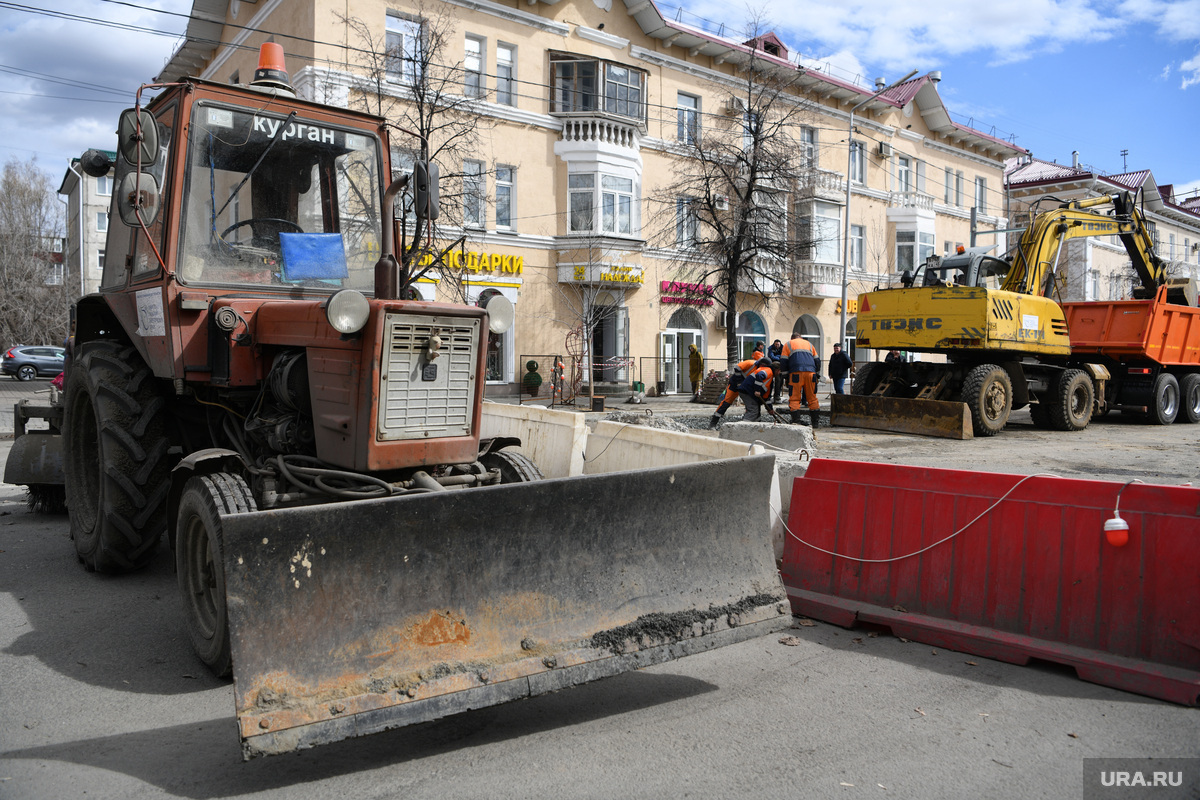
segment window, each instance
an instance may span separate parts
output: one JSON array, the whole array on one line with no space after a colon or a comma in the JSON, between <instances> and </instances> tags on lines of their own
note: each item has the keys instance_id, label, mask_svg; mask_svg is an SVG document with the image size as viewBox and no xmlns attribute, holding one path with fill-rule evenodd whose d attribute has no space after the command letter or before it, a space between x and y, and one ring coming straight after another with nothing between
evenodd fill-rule
<instances>
[{"instance_id":1,"label":"window","mask_svg":"<svg viewBox=\"0 0 1200 800\"><path fill-rule=\"evenodd\" d=\"M694 204L694 200L690 198L676 198L676 246L680 248L691 248L698 242L698 227Z\"/></svg>"},{"instance_id":2,"label":"window","mask_svg":"<svg viewBox=\"0 0 1200 800\"><path fill-rule=\"evenodd\" d=\"M386 51L387 57L386 68L389 79L399 82L409 84L415 83L420 77L423 49L420 22L388 13L386 20Z\"/></svg>"},{"instance_id":3,"label":"window","mask_svg":"<svg viewBox=\"0 0 1200 800\"><path fill-rule=\"evenodd\" d=\"M105 266L105 249L99 249L97 255L97 269L103 270Z\"/></svg>"},{"instance_id":4,"label":"window","mask_svg":"<svg viewBox=\"0 0 1200 800\"><path fill-rule=\"evenodd\" d=\"M465 39L464 62L464 93L467 97L478 98L484 96L486 85L483 73L483 54L486 50L486 46L483 40L473 35L467 35Z\"/></svg>"},{"instance_id":5,"label":"window","mask_svg":"<svg viewBox=\"0 0 1200 800\"><path fill-rule=\"evenodd\" d=\"M514 186L515 175L514 168L507 166L498 166L496 170L496 228L501 229L513 229Z\"/></svg>"},{"instance_id":6,"label":"window","mask_svg":"<svg viewBox=\"0 0 1200 800\"><path fill-rule=\"evenodd\" d=\"M106 212L97 212L96 217L96 228L98 232L106 232L108 228L108 213Z\"/></svg>"},{"instance_id":7,"label":"window","mask_svg":"<svg viewBox=\"0 0 1200 800\"><path fill-rule=\"evenodd\" d=\"M910 271L914 269L916 231L896 231L896 268L898 272Z\"/></svg>"},{"instance_id":8,"label":"window","mask_svg":"<svg viewBox=\"0 0 1200 800\"><path fill-rule=\"evenodd\" d=\"M865 183L865 146L862 141L854 140L851 142L850 163L850 180L857 183Z\"/></svg>"},{"instance_id":9,"label":"window","mask_svg":"<svg viewBox=\"0 0 1200 800\"><path fill-rule=\"evenodd\" d=\"M1176 238L1174 233L1170 233L1168 237L1168 249L1169 253L1168 258L1170 260L1176 260Z\"/></svg>"},{"instance_id":10,"label":"window","mask_svg":"<svg viewBox=\"0 0 1200 800\"><path fill-rule=\"evenodd\" d=\"M695 144L698 138L699 128L699 115L700 101L698 97L680 92L677 96L677 137L680 142L686 144Z\"/></svg>"},{"instance_id":11,"label":"window","mask_svg":"<svg viewBox=\"0 0 1200 800\"><path fill-rule=\"evenodd\" d=\"M65 270L63 264L51 264L45 278L44 285L52 285L54 286L63 285ZM31 355L48 355L48 353L36 353L29 351Z\"/></svg>"},{"instance_id":12,"label":"window","mask_svg":"<svg viewBox=\"0 0 1200 800\"><path fill-rule=\"evenodd\" d=\"M840 263L841 246L841 206L831 203L814 201L814 212L814 261L822 263Z\"/></svg>"},{"instance_id":13,"label":"window","mask_svg":"<svg viewBox=\"0 0 1200 800\"><path fill-rule=\"evenodd\" d=\"M96 178L96 194L102 196L111 196L113 183L112 179L107 176L103 176Z\"/></svg>"},{"instance_id":14,"label":"window","mask_svg":"<svg viewBox=\"0 0 1200 800\"><path fill-rule=\"evenodd\" d=\"M923 263L934 254L935 236L931 233L920 232L918 235L918 263Z\"/></svg>"},{"instance_id":15,"label":"window","mask_svg":"<svg viewBox=\"0 0 1200 800\"><path fill-rule=\"evenodd\" d=\"M987 213L987 187L986 178L982 177L977 177L975 181L975 206L980 214Z\"/></svg>"},{"instance_id":16,"label":"window","mask_svg":"<svg viewBox=\"0 0 1200 800\"><path fill-rule=\"evenodd\" d=\"M573 232L587 232L593 230L594 222L594 208L595 174L570 174L568 178L569 208L569 230Z\"/></svg>"},{"instance_id":17,"label":"window","mask_svg":"<svg viewBox=\"0 0 1200 800\"><path fill-rule=\"evenodd\" d=\"M810 168L815 169L818 165L817 136L816 129L808 126L802 126L801 131L801 164L802 168Z\"/></svg>"},{"instance_id":18,"label":"window","mask_svg":"<svg viewBox=\"0 0 1200 800\"><path fill-rule=\"evenodd\" d=\"M955 194L954 205L962 208L964 197L964 173L961 171L957 171L955 175Z\"/></svg>"},{"instance_id":19,"label":"window","mask_svg":"<svg viewBox=\"0 0 1200 800\"><path fill-rule=\"evenodd\" d=\"M857 225L850 225L850 240L849 267L857 269L865 269L865 226Z\"/></svg>"},{"instance_id":20,"label":"window","mask_svg":"<svg viewBox=\"0 0 1200 800\"><path fill-rule=\"evenodd\" d=\"M766 250L765 255L778 257L787 239L787 219L786 196L782 192L755 191L750 211L752 221L755 227L754 233L758 247Z\"/></svg>"},{"instance_id":21,"label":"window","mask_svg":"<svg viewBox=\"0 0 1200 800\"><path fill-rule=\"evenodd\" d=\"M485 227L484 213L486 190L486 180L483 173L483 165L480 161L467 161L463 162L463 225L471 227Z\"/></svg>"},{"instance_id":22,"label":"window","mask_svg":"<svg viewBox=\"0 0 1200 800\"><path fill-rule=\"evenodd\" d=\"M638 119L642 119L642 73L619 65L607 64L605 84L605 111Z\"/></svg>"},{"instance_id":23,"label":"window","mask_svg":"<svg viewBox=\"0 0 1200 800\"><path fill-rule=\"evenodd\" d=\"M602 211L603 231L613 233L632 234L633 179L604 175L602 179L601 205Z\"/></svg>"},{"instance_id":24,"label":"window","mask_svg":"<svg viewBox=\"0 0 1200 800\"><path fill-rule=\"evenodd\" d=\"M498 44L496 54L497 62L496 73L496 103L515 106L515 76L516 64L515 49L512 45L504 44Z\"/></svg>"},{"instance_id":25,"label":"window","mask_svg":"<svg viewBox=\"0 0 1200 800\"><path fill-rule=\"evenodd\" d=\"M943 256L948 256L954 254L953 245L952 241L946 240L943 244Z\"/></svg>"},{"instance_id":26,"label":"window","mask_svg":"<svg viewBox=\"0 0 1200 800\"><path fill-rule=\"evenodd\" d=\"M645 114L644 90L646 75L643 71L605 61L582 59L566 54L551 54L552 75L551 113L591 112L599 110L641 121Z\"/></svg>"},{"instance_id":27,"label":"window","mask_svg":"<svg viewBox=\"0 0 1200 800\"><path fill-rule=\"evenodd\" d=\"M912 162L910 158L906 156L897 156L896 163L896 191L901 192L912 192Z\"/></svg>"},{"instance_id":28,"label":"window","mask_svg":"<svg viewBox=\"0 0 1200 800\"><path fill-rule=\"evenodd\" d=\"M954 171L948 167L945 170L944 201L946 205L954 204L954 180L955 176Z\"/></svg>"},{"instance_id":29,"label":"window","mask_svg":"<svg viewBox=\"0 0 1200 800\"><path fill-rule=\"evenodd\" d=\"M762 134L760 117L758 113L748 111L743 114L743 146L744 150L748 151L752 149L756 141Z\"/></svg>"}]
</instances>

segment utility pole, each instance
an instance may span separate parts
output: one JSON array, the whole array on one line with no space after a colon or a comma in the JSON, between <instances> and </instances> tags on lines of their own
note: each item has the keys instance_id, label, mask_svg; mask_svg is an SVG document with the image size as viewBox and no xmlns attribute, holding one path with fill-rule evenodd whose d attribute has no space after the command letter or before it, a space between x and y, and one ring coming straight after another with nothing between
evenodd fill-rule
<instances>
[{"instance_id":1,"label":"utility pole","mask_svg":"<svg viewBox=\"0 0 1200 800\"><path fill-rule=\"evenodd\" d=\"M1127 172L1127 163L1126 158L1128 154L1128 149L1123 149L1119 152L1123 160L1123 172Z\"/></svg>"}]
</instances>

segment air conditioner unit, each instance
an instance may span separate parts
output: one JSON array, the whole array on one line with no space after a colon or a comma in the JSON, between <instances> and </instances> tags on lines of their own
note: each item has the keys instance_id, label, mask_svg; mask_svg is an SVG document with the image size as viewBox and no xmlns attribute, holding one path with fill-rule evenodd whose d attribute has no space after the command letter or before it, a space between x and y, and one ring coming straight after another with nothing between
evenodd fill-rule
<instances>
[{"instance_id":1,"label":"air conditioner unit","mask_svg":"<svg viewBox=\"0 0 1200 800\"><path fill-rule=\"evenodd\" d=\"M727 329L731 328L736 329L738 321L738 316L737 312L721 311L717 317L716 324L719 329Z\"/></svg>"},{"instance_id":2,"label":"air conditioner unit","mask_svg":"<svg viewBox=\"0 0 1200 800\"><path fill-rule=\"evenodd\" d=\"M745 108L744 102L739 97L729 97L724 102L723 109L725 114L729 116L734 116L742 114Z\"/></svg>"},{"instance_id":3,"label":"air conditioner unit","mask_svg":"<svg viewBox=\"0 0 1200 800\"><path fill-rule=\"evenodd\" d=\"M879 142L878 153L884 158L891 158L894 152L891 144L886 142Z\"/></svg>"},{"instance_id":4,"label":"air conditioner unit","mask_svg":"<svg viewBox=\"0 0 1200 800\"><path fill-rule=\"evenodd\" d=\"M714 199L714 207L720 211L727 211L729 208L729 197L722 195L717 195Z\"/></svg>"}]
</instances>

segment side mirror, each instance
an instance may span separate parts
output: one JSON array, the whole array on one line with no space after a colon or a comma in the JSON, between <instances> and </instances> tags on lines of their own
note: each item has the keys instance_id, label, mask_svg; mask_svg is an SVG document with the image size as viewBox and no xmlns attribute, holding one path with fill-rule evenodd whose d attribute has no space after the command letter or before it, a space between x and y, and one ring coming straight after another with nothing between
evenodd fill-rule
<instances>
[{"instance_id":1,"label":"side mirror","mask_svg":"<svg viewBox=\"0 0 1200 800\"><path fill-rule=\"evenodd\" d=\"M901 285L905 288L910 288L914 282L914 276L911 270L905 270L901 275L900 279Z\"/></svg>"},{"instance_id":2,"label":"side mirror","mask_svg":"<svg viewBox=\"0 0 1200 800\"><path fill-rule=\"evenodd\" d=\"M95 178L106 176L113 166L113 162L104 151L93 149L88 149L80 159L80 166L84 173Z\"/></svg>"},{"instance_id":3,"label":"side mirror","mask_svg":"<svg viewBox=\"0 0 1200 800\"><path fill-rule=\"evenodd\" d=\"M140 165L143 170L154 166L159 156L159 142L157 122L149 112L144 110L126 109L120 116L118 126L118 150L126 162L136 168Z\"/></svg>"},{"instance_id":4,"label":"side mirror","mask_svg":"<svg viewBox=\"0 0 1200 800\"><path fill-rule=\"evenodd\" d=\"M440 171L438 165L433 162L417 162L414 166L413 176L414 180L415 208L417 216L431 220L437 220L439 215L439 187Z\"/></svg>"},{"instance_id":5,"label":"side mirror","mask_svg":"<svg viewBox=\"0 0 1200 800\"><path fill-rule=\"evenodd\" d=\"M120 180L116 202L119 214L125 225L138 228L142 224L151 225L156 219L160 204L160 191L156 178L148 173L129 172ZM141 211L141 224L138 220L138 211Z\"/></svg>"}]
</instances>

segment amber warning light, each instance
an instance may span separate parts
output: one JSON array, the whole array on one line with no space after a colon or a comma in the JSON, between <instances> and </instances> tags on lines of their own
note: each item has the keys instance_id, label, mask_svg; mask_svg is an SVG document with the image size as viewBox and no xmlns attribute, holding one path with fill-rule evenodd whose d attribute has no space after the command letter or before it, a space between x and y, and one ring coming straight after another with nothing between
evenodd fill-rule
<instances>
[{"instance_id":1,"label":"amber warning light","mask_svg":"<svg viewBox=\"0 0 1200 800\"><path fill-rule=\"evenodd\" d=\"M288 90L292 89L285 65L283 48L279 43L267 42L261 45L258 64L251 85L270 87Z\"/></svg>"}]
</instances>

